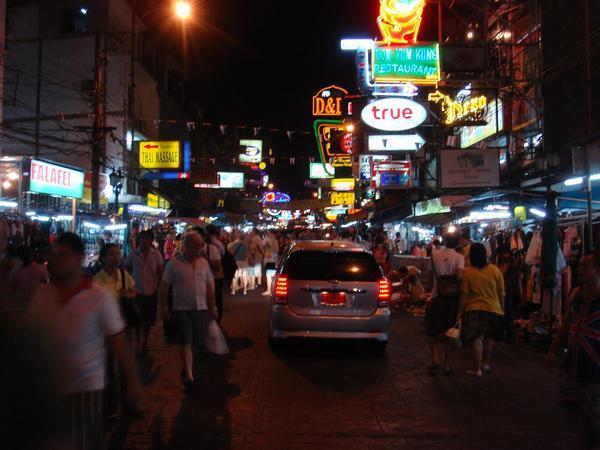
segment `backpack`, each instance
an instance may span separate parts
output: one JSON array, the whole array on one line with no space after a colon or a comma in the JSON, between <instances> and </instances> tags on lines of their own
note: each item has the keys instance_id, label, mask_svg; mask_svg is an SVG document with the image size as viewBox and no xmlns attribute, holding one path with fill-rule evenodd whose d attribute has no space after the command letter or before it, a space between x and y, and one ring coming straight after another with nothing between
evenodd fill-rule
<instances>
[{"instance_id":1,"label":"backpack","mask_svg":"<svg viewBox=\"0 0 600 450\"><path fill-rule=\"evenodd\" d=\"M432 257L431 263L435 274L437 279L437 285L438 293L440 297L457 297L459 292L459 278L455 275L446 275L438 276L438 274Z\"/></svg>"}]
</instances>

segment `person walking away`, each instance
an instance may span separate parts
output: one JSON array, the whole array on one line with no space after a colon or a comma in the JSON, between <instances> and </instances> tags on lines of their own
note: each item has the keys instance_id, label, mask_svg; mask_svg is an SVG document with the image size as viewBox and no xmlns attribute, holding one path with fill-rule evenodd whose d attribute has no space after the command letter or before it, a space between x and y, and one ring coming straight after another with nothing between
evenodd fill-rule
<instances>
[{"instance_id":1,"label":"person walking away","mask_svg":"<svg viewBox=\"0 0 600 450\"><path fill-rule=\"evenodd\" d=\"M139 294L136 299L136 304L141 313L141 321L136 330L138 338L138 343L137 352L148 352L148 342L151 329L156 322L157 308L157 292L159 284L163 271L163 261L161 253L152 246L154 237L152 232L148 230L144 230L139 235L139 247L133 252L129 254L125 262L125 267L132 275Z\"/></svg>"},{"instance_id":2,"label":"person walking away","mask_svg":"<svg viewBox=\"0 0 600 450\"><path fill-rule=\"evenodd\" d=\"M210 242L210 237L204 229L200 228L197 233L203 238L204 243L200 253L201 257L205 258L209 264L215 283L215 301L218 314L217 322L220 323L223 313L223 286L225 275L223 266L221 253L218 247ZM219 282L219 286L221 290L220 295L217 292L217 279Z\"/></svg>"},{"instance_id":3,"label":"person walking away","mask_svg":"<svg viewBox=\"0 0 600 450\"><path fill-rule=\"evenodd\" d=\"M578 270L581 287L574 288L569 296L568 306L562 325L547 354L546 361L550 363L554 362L559 352L566 344L568 349L566 366L570 379L577 383L578 400L583 418L583 430L580 448L598 448L600 443L600 319L600 256L597 252L587 254L581 257Z\"/></svg>"},{"instance_id":4,"label":"person walking away","mask_svg":"<svg viewBox=\"0 0 600 450\"><path fill-rule=\"evenodd\" d=\"M234 296L238 288L238 284L241 282L243 290L243 295L247 295L248 275L248 247L239 231L235 231L235 240L228 245L228 249L236 261L238 269L235 274L231 286L231 294Z\"/></svg>"},{"instance_id":5,"label":"person walking away","mask_svg":"<svg viewBox=\"0 0 600 450\"><path fill-rule=\"evenodd\" d=\"M107 243L101 249L99 255L99 261L102 268L94 277L94 282L108 290L119 307L124 317L130 343L134 342L131 330L136 326L140 319L139 314L133 303L136 296L135 285L134 281L126 271L118 268L121 262L121 254L119 246L113 243ZM118 382L119 378L115 358L111 351L107 351L107 367L105 395L105 401L106 417L111 418L117 417L119 402Z\"/></svg>"},{"instance_id":6,"label":"person walking away","mask_svg":"<svg viewBox=\"0 0 600 450\"><path fill-rule=\"evenodd\" d=\"M276 271L276 267L278 259L279 245L272 231L268 230L263 244L265 267L267 286L267 290L261 295L266 296L271 295L272 284Z\"/></svg>"},{"instance_id":7,"label":"person walking away","mask_svg":"<svg viewBox=\"0 0 600 450\"><path fill-rule=\"evenodd\" d=\"M470 248L470 255L471 267L466 267L460 289L460 305L457 320L461 322L461 339L464 344L471 346L473 366L467 373L476 377L481 377L482 373L491 371L491 358L494 340L502 340L503 324L505 287L503 274L498 267L492 264L488 263L487 252L484 245L480 243L471 243Z\"/></svg>"},{"instance_id":8,"label":"person walking away","mask_svg":"<svg viewBox=\"0 0 600 450\"><path fill-rule=\"evenodd\" d=\"M262 284L262 270L264 251L262 246L263 242L258 229L254 228L251 234L249 244L249 260L252 261L251 267L249 271L251 289L254 289Z\"/></svg>"},{"instance_id":9,"label":"person walking away","mask_svg":"<svg viewBox=\"0 0 600 450\"><path fill-rule=\"evenodd\" d=\"M515 342L516 336L514 321L515 319L515 310L520 302L519 273L519 268L516 260L510 250L506 249L499 252L498 259L499 268L503 275L506 294L504 302L504 324L503 337L506 342Z\"/></svg>"},{"instance_id":10,"label":"person walking away","mask_svg":"<svg viewBox=\"0 0 600 450\"><path fill-rule=\"evenodd\" d=\"M183 245L183 254L172 260L167 267L160 287L159 296L163 320L169 320L169 310L167 306L169 288L173 287L173 303L172 314L179 336L183 369L182 374L183 381L188 392L192 390L194 380L193 369L193 346L200 348L204 347L207 334L207 330L210 319L218 320L215 302L214 280L207 260L200 257L201 250L205 243L202 237L197 232L192 232L185 235Z\"/></svg>"},{"instance_id":11,"label":"person walking away","mask_svg":"<svg viewBox=\"0 0 600 450\"><path fill-rule=\"evenodd\" d=\"M21 264L13 268L9 274L8 278L9 284L12 294L12 298L16 303L16 307L19 311L20 315L24 313L34 297L35 294L41 286L48 283L49 279L46 267L34 261L31 249L26 246L19 246L16 252Z\"/></svg>"},{"instance_id":12,"label":"person walking away","mask_svg":"<svg viewBox=\"0 0 600 450\"><path fill-rule=\"evenodd\" d=\"M70 445L63 447L75 450L104 450L106 445L103 427L103 409L102 396L106 380L105 364L107 345L115 355L122 375L125 400L130 409L136 408L140 389L139 381L125 333L125 326L117 304L108 290L92 282L92 278L81 273L85 250L82 240L73 233L65 233L56 239L49 262L51 282L38 290L29 308L27 315L28 322L46 335L46 340L53 350L53 372L47 375L54 380L56 392L70 419L65 425L69 428Z\"/></svg>"},{"instance_id":13,"label":"person walking away","mask_svg":"<svg viewBox=\"0 0 600 450\"><path fill-rule=\"evenodd\" d=\"M450 346L446 337L446 332L455 325L458 308L459 294L459 285L463 275L464 267L464 257L455 251L459 243L459 235L454 233L448 233L444 238L446 246L439 249L432 256L433 289L430 303L426 317L426 331L433 361L429 368L431 374L436 375L442 372L446 374L451 373L450 364Z\"/></svg>"},{"instance_id":14,"label":"person walking away","mask_svg":"<svg viewBox=\"0 0 600 450\"><path fill-rule=\"evenodd\" d=\"M165 262L169 261L173 258L175 250L175 244L172 232L169 232L165 240L163 247L163 254Z\"/></svg>"},{"instance_id":15,"label":"person walking away","mask_svg":"<svg viewBox=\"0 0 600 450\"><path fill-rule=\"evenodd\" d=\"M213 274L215 282L215 298L218 314L218 322L221 323L224 312L224 305L223 301L225 280L225 270L223 264L223 259L225 255L225 247L219 239L220 230L215 225L209 224L206 229L208 244L215 248L209 251L209 259L216 265L213 268Z\"/></svg>"}]
</instances>

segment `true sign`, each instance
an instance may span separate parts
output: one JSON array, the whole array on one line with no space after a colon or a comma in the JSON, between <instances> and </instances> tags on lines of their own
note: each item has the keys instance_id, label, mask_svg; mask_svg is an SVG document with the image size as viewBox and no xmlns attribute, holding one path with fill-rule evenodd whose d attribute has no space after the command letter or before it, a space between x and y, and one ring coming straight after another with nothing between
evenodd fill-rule
<instances>
[{"instance_id":1,"label":"true sign","mask_svg":"<svg viewBox=\"0 0 600 450\"><path fill-rule=\"evenodd\" d=\"M372 55L373 64L372 71L373 80L377 83L394 83L435 84L441 80L439 43L400 45L388 45L377 43L373 46Z\"/></svg>"},{"instance_id":2,"label":"true sign","mask_svg":"<svg viewBox=\"0 0 600 450\"><path fill-rule=\"evenodd\" d=\"M32 159L31 162L29 176L29 191L38 193L76 198L78 199L83 197L84 181L84 172L39 160Z\"/></svg>"},{"instance_id":3,"label":"true sign","mask_svg":"<svg viewBox=\"0 0 600 450\"><path fill-rule=\"evenodd\" d=\"M423 106L411 100L403 98L386 98L369 103L364 107L361 113L361 117L364 122L371 127L379 130L390 131L400 131L412 129L423 123L427 117L427 112Z\"/></svg>"},{"instance_id":4,"label":"true sign","mask_svg":"<svg viewBox=\"0 0 600 450\"><path fill-rule=\"evenodd\" d=\"M141 141L139 144L139 160L140 168L145 169L179 169L181 165L181 160L180 141Z\"/></svg>"}]
</instances>

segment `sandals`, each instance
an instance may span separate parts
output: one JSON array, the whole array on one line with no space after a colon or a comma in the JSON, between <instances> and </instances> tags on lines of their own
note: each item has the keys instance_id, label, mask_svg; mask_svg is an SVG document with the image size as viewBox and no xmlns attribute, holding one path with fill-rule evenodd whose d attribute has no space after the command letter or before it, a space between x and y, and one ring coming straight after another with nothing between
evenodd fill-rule
<instances>
[{"instance_id":1,"label":"sandals","mask_svg":"<svg viewBox=\"0 0 600 450\"><path fill-rule=\"evenodd\" d=\"M482 376L482 371L480 370L467 370L467 374L471 376L476 377L478 378Z\"/></svg>"}]
</instances>

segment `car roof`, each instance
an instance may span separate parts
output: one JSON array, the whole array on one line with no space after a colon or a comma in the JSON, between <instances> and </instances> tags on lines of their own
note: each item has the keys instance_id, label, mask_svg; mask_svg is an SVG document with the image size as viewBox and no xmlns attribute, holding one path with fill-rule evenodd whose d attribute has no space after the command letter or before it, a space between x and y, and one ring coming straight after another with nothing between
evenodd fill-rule
<instances>
[{"instance_id":1,"label":"car roof","mask_svg":"<svg viewBox=\"0 0 600 450\"><path fill-rule=\"evenodd\" d=\"M304 241L295 241L289 252L304 251L333 251L337 252L341 251L356 252L366 252L366 249L360 245L360 244L348 241L315 240L308 240Z\"/></svg>"}]
</instances>

